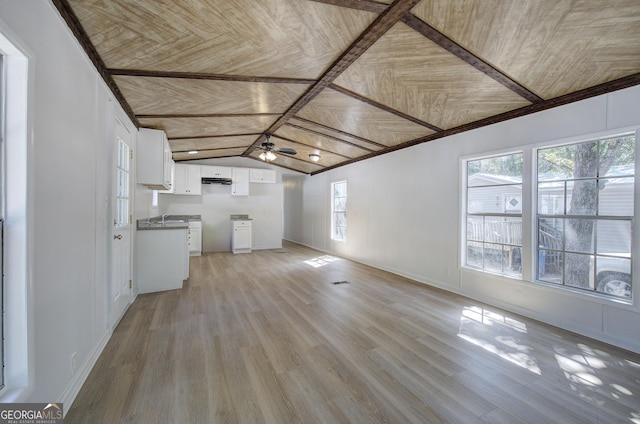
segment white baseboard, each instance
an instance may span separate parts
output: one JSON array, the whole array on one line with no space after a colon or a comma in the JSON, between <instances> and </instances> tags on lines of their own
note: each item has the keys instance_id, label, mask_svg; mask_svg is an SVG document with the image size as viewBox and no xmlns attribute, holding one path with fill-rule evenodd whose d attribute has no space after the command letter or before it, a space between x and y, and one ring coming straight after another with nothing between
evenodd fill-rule
<instances>
[{"instance_id":1,"label":"white baseboard","mask_svg":"<svg viewBox=\"0 0 640 424\"><path fill-rule=\"evenodd\" d=\"M82 364L63 392L60 400L64 406L64 416L66 414L73 404L74 401L92 369L110 338L112 333L108 329L94 347L91 353Z\"/></svg>"}]
</instances>

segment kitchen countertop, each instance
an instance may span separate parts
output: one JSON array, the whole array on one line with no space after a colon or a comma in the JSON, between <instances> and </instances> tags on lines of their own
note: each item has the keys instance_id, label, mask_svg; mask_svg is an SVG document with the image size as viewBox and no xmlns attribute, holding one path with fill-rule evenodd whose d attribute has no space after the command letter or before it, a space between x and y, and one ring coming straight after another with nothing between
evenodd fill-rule
<instances>
[{"instance_id":1,"label":"kitchen countertop","mask_svg":"<svg viewBox=\"0 0 640 424\"><path fill-rule=\"evenodd\" d=\"M248 216L249 215L236 214L232 214L229 218L233 221L237 220L250 221L253 219Z\"/></svg>"},{"instance_id":2,"label":"kitchen countertop","mask_svg":"<svg viewBox=\"0 0 640 424\"><path fill-rule=\"evenodd\" d=\"M190 221L201 221L201 215L166 215L163 221L161 216L137 220L137 230L158 230L181 229L188 229Z\"/></svg>"}]
</instances>

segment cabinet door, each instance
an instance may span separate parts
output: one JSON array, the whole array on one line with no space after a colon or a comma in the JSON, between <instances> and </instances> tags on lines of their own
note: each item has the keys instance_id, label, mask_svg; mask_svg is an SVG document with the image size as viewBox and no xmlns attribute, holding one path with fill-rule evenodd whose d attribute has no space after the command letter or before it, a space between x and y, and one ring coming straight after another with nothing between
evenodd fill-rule
<instances>
[{"instance_id":1,"label":"cabinet door","mask_svg":"<svg viewBox=\"0 0 640 424\"><path fill-rule=\"evenodd\" d=\"M274 170L260 169L250 169L250 183L276 183L276 173Z\"/></svg>"},{"instance_id":2,"label":"cabinet door","mask_svg":"<svg viewBox=\"0 0 640 424\"><path fill-rule=\"evenodd\" d=\"M200 167L196 165L190 165L176 164L174 170L174 194L191 195L201 195L201 186Z\"/></svg>"},{"instance_id":3,"label":"cabinet door","mask_svg":"<svg viewBox=\"0 0 640 424\"><path fill-rule=\"evenodd\" d=\"M245 196L249 195L249 168L233 168L232 189L232 195L239 196Z\"/></svg>"},{"instance_id":4,"label":"cabinet door","mask_svg":"<svg viewBox=\"0 0 640 424\"><path fill-rule=\"evenodd\" d=\"M234 240L233 247L235 252L239 249L245 250L252 248L252 238L251 227L236 227L233 234Z\"/></svg>"}]
</instances>

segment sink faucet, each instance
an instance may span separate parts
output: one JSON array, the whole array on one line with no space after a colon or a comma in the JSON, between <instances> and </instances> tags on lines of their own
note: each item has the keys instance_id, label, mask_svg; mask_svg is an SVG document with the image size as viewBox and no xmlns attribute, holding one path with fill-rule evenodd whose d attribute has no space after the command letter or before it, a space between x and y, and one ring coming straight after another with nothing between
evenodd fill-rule
<instances>
[{"instance_id":1,"label":"sink faucet","mask_svg":"<svg viewBox=\"0 0 640 424\"><path fill-rule=\"evenodd\" d=\"M162 214L161 218L162 222L164 222L167 215L168 217L168 214Z\"/></svg>"}]
</instances>

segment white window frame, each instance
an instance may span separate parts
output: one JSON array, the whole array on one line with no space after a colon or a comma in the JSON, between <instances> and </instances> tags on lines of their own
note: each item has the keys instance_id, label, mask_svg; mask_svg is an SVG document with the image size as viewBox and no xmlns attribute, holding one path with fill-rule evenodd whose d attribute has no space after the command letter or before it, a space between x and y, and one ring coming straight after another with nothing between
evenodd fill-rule
<instances>
[{"instance_id":1,"label":"white window frame","mask_svg":"<svg viewBox=\"0 0 640 424\"><path fill-rule=\"evenodd\" d=\"M541 149L597 139L606 139L622 134L635 133L636 139L636 149L635 156L636 164L640 166L640 127L635 126L612 128L607 130L524 145L509 149L481 152L459 157L460 194L459 223L459 264L465 271L487 273L477 269L466 266L466 216L467 200L466 195L467 173L467 161L510 154L519 151L523 151L522 208L523 231L522 238L522 279L493 274L497 278L514 283L533 284L555 291L559 291L566 295L582 299L589 298L596 302L604 304L629 305L635 310L640 306L640 287L638 281L638 267L640 263L640 237L632 238L632 253L631 257L632 277L632 300L626 300L597 293L537 280L536 270L538 266L537 251L538 236L537 231L537 151ZM640 234L640 225L635 217L640 215L640 196L636 196L634 206L634 217L631 230L632 234ZM638 193L640 186L640 172L636 169L635 176L635 193Z\"/></svg>"},{"instance_id":2,"label":"white window frame","mask_svg":"<svg viewBox=\"0 0 640 424\"><path fill-rule=\"evenodd\" d=\"M633 246L638 244L634 239L634 234L638 234L636 219L638 215L640 203L636 195L639 179L637 168L634 173L634 216L630 218L631 226L631 266L632 288L631 299L612 296L592 290L541 280L538 275L540 262L538 235L538 222L539 218L538 209L538 152L545 149L610 139L618 136L634 134L635 138L635 165L640 164L640 129L633 127L605 131L536 145L531 148L533 174L532 185L532 213L531 232L533 243L531 257L529 258L532 265L532 281L537 284L560 290L564 292L601 299L606 302L612 302L626 304L635 304L634 299L640 298L636 292L639 290L634 271L637 267L640 252ZM590 218L596 220L603 219L595 215ZM566 250L563 245L562 252ZM547 214L541 214L544 218ZM613 218L624 220L624 218Z\"/></svg>"},{"instance_id":3,"label":"white window frame","mask_svg":"<svg viewBox=\"0 0 640 424\"><path fill-rule=\"evenodd\" d=\"M3 261L5 265L5 285L4 296L5 306L4 339L5 385L0 391L0 402L4 403L25 401L34 389L34 366L35 356L34 315L32 294L33 222L33 167L32 140L34 69L35 56L4 21L0 20L0 52L3 56L4 76L6 83L5 113L6 131L3 135L3 153L5 162L4 187L5 248Z\"/></svg>"},{"instance_id":4,"label":"white window frame","mask_svg":"<svg viewBox=\"0 0 640 424\"><path fill-rule=\"evenodd\" d=\"M331 235L330 233L331 240L338 242L345 243L347 242L347 229L348 225L347 221L348 206L345 206L345 210L344 212L345 216L344 235L344 239L335 237L337 233L335 230L337 224L336 224L334 216L336 212L335 209L335 204L334 187L339 184L345 184L346 188L346 193L344 197L348 203L348 185L347 180L342 180L340 181L332 182L330 187L331 205L331 228L330 226Z\"/></svg>"},{"instance_id":5,"label":"white window frame","mask_svg":"<svg viewBox=\"0 0 640 424\"><path fill-rule=\"evenodd\" d=\"M462 179L462 195L461 234L461 266L466 269L502 276L520 281L525 278L527 268L525 264L524 256L528 250L525 248L525 244L529 239L526 235L526 209L530 204L527 200L526 196L528 191L525 188L528 180L525 176L528 169L527 164L528 155L525 150L521 149L500 151L470 156L461 159ZM521 196L521 213L468 213L468 164L475 161L512 155L520 153L523 157L522 183ZM520 251L521 261L521 272L520 276L506 272L498 272L477 267L467 264L467 243L469 242L467 234L468 219L469 215L486 217L487 216L499 216L507 218L513 217L520 218L522 225L522 230Z\"/></svg>"}]
</instances>

